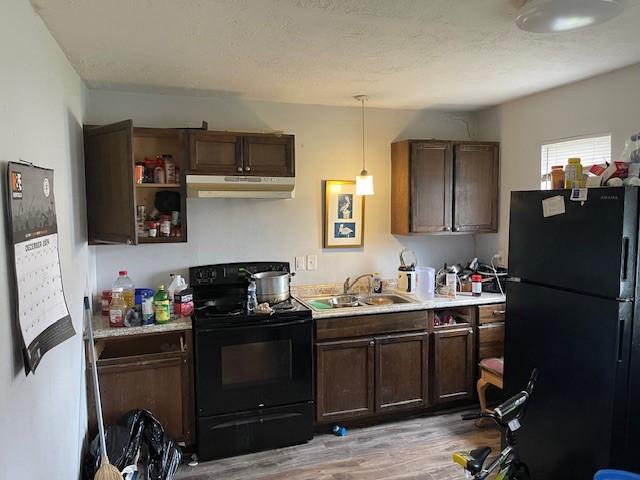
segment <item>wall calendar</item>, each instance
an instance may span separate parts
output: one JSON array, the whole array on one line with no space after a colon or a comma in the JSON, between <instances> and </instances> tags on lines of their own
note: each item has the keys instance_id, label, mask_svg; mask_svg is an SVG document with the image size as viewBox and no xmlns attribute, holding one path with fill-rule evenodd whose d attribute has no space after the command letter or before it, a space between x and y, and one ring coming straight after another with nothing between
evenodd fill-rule
<instances>
[{"instance_id":1,"label":"wall calendar","mask_svg":"<svg viewBox=\"0 0 640 480\"><path fill-rule=\"evenodd\" d=\"M54 170L37 167L26 163L9 162L7 169L8 217L10 244L13 248L14 270L14 308L24 357L26 373L34 371L45 353L74 335L75 331L69 314L63 290L62 275L59 257L57 224L53 186Z\"/></svg>"}]
</instances>

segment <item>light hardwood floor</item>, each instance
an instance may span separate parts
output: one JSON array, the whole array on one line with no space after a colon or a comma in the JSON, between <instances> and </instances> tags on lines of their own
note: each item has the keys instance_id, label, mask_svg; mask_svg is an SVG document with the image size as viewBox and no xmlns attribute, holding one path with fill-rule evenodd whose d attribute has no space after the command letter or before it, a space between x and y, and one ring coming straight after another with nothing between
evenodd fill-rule
<instances>
[{"instance_id":1,"label":"light hardwood floor","mask_svg":"<svg viewBox=\"0 0 640 480\"><path fill-rule=\"evenodd\" d=\"M438 416L412 419L363 428L350 430L348 436L340 437L324 434L318 435L307 444L203 463L195 467L182 466L176 478L182 480L280 480L406 480L410 479L433 480L459 480L464 478L463 470L451 461L452 451L465 450L487 445L497 452L499 448L500 436L498 431L492 427L478 429L470 422L461 421L459 412Z\"/></svg>"}]
</instances>

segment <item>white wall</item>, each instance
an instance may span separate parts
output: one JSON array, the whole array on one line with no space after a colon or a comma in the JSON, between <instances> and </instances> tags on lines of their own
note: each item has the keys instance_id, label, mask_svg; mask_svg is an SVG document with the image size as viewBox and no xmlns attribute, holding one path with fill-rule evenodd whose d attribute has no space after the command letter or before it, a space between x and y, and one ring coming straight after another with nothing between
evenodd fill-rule
<instances>
[{"instance_id":1,"label":"white wall","mask_svg":"<svg viewBox=\"0 0 640 480\"><path fill-rule=\"evenodd\" d=\"M3 0L0 21L0 158L2 162L3 188L6 161L22 159L55 169L54 191L57 207L60 254L65 292L72 319L77 334L45 355L35 374L25 377L21 358L16 346L16 335L12 323L13 314L9 305L12 279L8 265L6 239L0 253L0 290L2 296L0 314L0 478L43 479L73 479L78 477L81 443L86 426L82 334L82 300L88 269L88 249L86 245L81 125L83 116L85 87L39 18L25 0ZM6 238L5 221L0 223L0 236ZM6 206L4 187L2 192L3 214Z\"/></svg>"},{"instance_id":2,"label":"white wall","mask_svg":"<svg viewBox=\"0 0 640 480\"><path fill-rule=\"evenodd\" d=\"M499 234L479 235L477 240L478 254L487 259L496 251L508 252L508 228L510 191L540 188L540 148L543 143L564 138L597 133L612 133L612 159L616 158L623 150L625 140L633 133L640 131L640 64L603 75L520 99L480 112L477 117L479 134L484 139L501 141L501 168L500 223Z\"/></svg>"},{"instance_id":3,"label":"white wall","mask_svg":"<svg viewBox=\"0 0 640 480\"><path fill-rule=\"evenodd\" d=\"M199 126L201 120L208 120L210 129L283 130L296 135L296 198L291 200L188 199L188 244L129 246L96 246L98 289L108 288L121 268L127 268L137 285L155 286L174 271L181 272L190 266L221 262L263 260L287 260L293 263L295 255L318 254L318 271L300 273L294 281L298 284L340 282L348 276L377 271L386 277L395 276L399 251L406 246L416 250L421 264L438 266L444 261L463 261L472 256L475 248L473 237L397 237L390 234L390 143L396 139L425 138L467 139L467 128L456 116L440 112L373 109L367 110L367 168L374 175L376 195L366 199L364 249L322 250L321 183L322 179L353 179L361 168L361 128L359 107L330 107L249 101L230 96L210 97L174 96L89 90L87 123L104 124L132 118L135 125L160 127Z\"/></svg>"}]
</instances>

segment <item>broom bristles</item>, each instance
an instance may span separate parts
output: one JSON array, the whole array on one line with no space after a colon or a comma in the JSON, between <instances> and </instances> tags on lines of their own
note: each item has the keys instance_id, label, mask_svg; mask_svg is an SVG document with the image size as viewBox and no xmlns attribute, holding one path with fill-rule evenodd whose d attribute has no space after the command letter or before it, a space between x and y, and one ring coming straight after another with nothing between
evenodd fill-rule
<instances>
[{"instance_id":1,"label":"broom bristles","mask_svg":"<svg viewBox=\"0 0 640 480\"><path fill-rule=\"evenodd\" d=\"M103 459L99 468L94 476L94 480L123 480L123 476L116 467L110 464L108 459Z\"/></svg>"}]
</instances>

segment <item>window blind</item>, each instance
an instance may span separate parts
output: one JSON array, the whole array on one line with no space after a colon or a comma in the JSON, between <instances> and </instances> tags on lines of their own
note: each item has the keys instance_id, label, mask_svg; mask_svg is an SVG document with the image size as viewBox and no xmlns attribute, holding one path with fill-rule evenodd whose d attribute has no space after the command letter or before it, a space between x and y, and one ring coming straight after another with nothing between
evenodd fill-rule
<instances>
[{"instance_id":1,"label":"window blind","mask_svg":"<svg viewBox=\"0 0 640 480\"><path fill-rule=\"evenodd\" d=\"M611 135L601 135L589 137L569 140L541 145L541 189L550 189L550 173L553 166L565 166L569 158L576 157L580 158L583 167L588 167L592 165L611 161Z\"/></svg>"}]
</instances>

